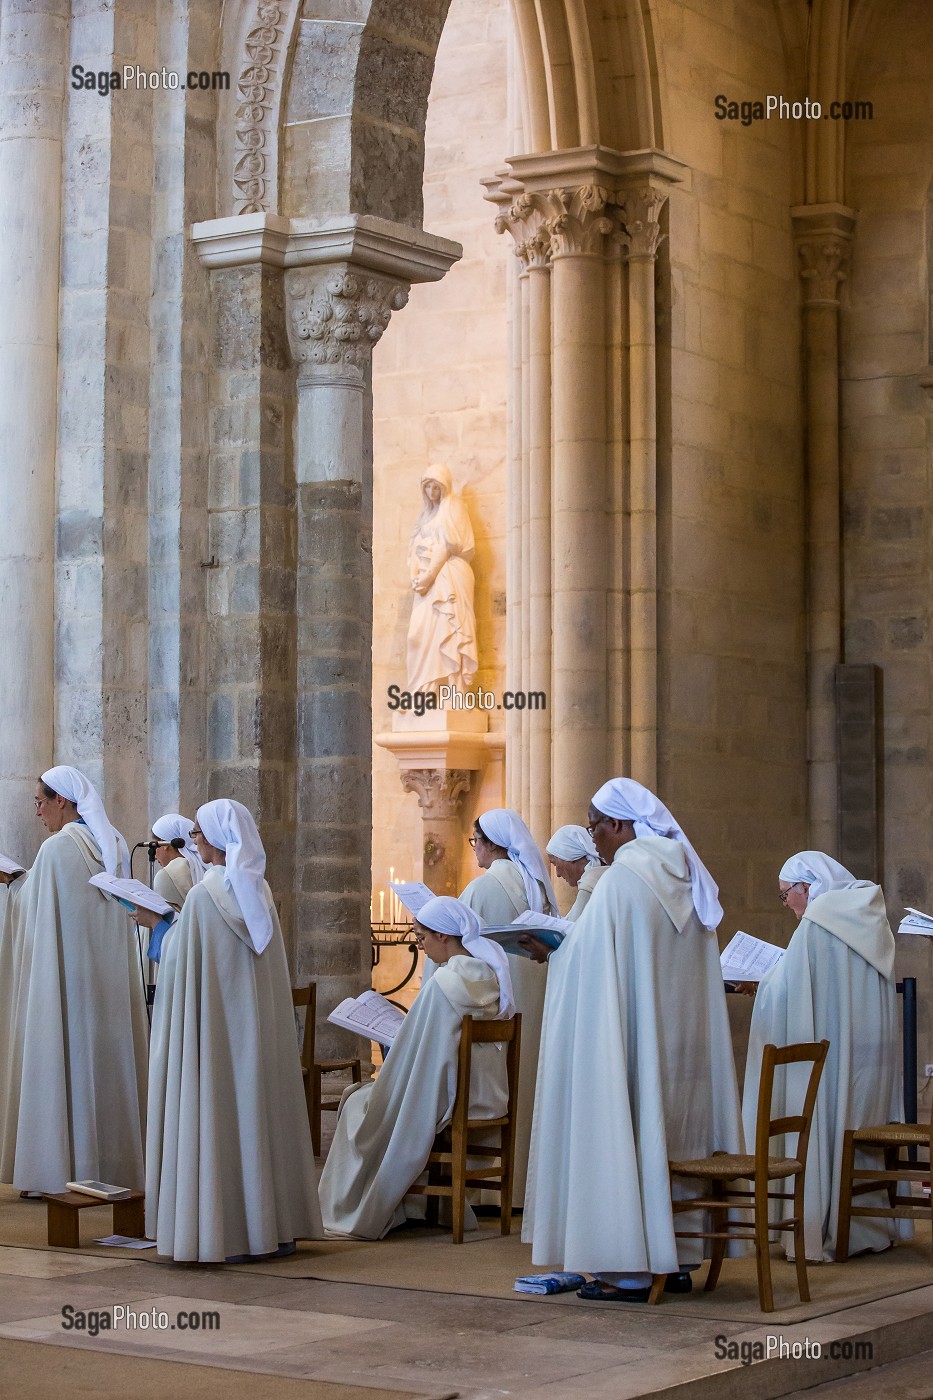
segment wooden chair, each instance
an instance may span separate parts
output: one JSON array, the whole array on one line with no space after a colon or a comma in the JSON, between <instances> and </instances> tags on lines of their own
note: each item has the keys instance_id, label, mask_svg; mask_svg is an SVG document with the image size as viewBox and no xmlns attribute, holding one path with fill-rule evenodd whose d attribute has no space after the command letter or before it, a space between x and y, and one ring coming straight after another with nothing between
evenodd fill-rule
<instances>
[{"instance_id":1,"label":"wooden chair","mask_svg":"<svg viewBox=\"0 0 933 1400\"><path fill-rule=\"evenodd\" d=\"M709 1184L708 1195L672 1201L674 1215L700 1209L710 1212L719 1228L702 1231L675 1231L675 1237L712 1239L714 1243L704 1290L711 1291L716 1285L729 1240L754 1240L761 1311L774 1311L768 1236L772 1230L793 1231L798 1292L801 1302L809 1301L804 1238L804 1200L807 1151L816 1097L830 1041L817 1043L803 1043L780 1048L770 1044L764 1047L760 1079L754 1155L715 1153L710 1157L692 1161L670 1161L671 1177L699 1178ZM811 1069L801 1114L772 1118L772 1106L775 1068L779 1066L810 1062ZM775 1158L769 1155L770 1138L796 1132L795 1156ZM790 1201L794 1202L792 1217L769 1222L769 1201ZM663 1292L666 1275L654 1275L649 1302L658 1303ZM770 1183L794 1177L793 1193L769 1191ZM752 1229L746 1219L729 1221L728 1212L747 1208L752 1206ZM739 1189L729 1184L743 1178L752 1181L753 1190Z\"/></svg>"},{"instance_id":2,"label":"wooden chair","mask_svg":"<svg viewBox=\"0 0 933 1400\"><path fill-rule=\"evenodd\" d=\"M451 1199L453 1244L463 1243L466 1193L469 1186L477 1185L500 1194L500 1233L510 1235L511 1225L518 1082L520 1059L521 1015L517 1014L509 1021L474 1020L471 1015L463 1018L458 1060L456 1095L451 1123L437 1135L428 1162L428 1184L412 1186L407 1194L427 1196L428 1222L437 1224L439 1197ZM472 1049L475 1044L505 1044L508 1085L507 1115L493 1119L473 1119L469 1117L469 1107ZM488 1146L469 1142L470 1134L485 1134L494 1128L499 1130L499 1146ZM490 1159L490 1165L477 1168L467 1167L467 1157Z\"/></svg>"},{"instance_id":3,"label":"wooden chair","mask_svg":"<svg viewBox=\"0 0 933 1400\"><path fill-rule=\"evenodd\" d=\"M859 1217L931 1219L933 1196L926 1198L898 1194L898 1183L926 1182L930 1180L933 1137L933 1113L928 1124L895 1123L847 1130L844 1139L841 1167L840 1196L836 1249L837 1263L848 1260L851 1217ZM855 1154L857 1147L875 1147L883 1150L884 1170L855 1168ZM852 1206L853 1199L887 1186L888 1206ZM926 1162L903 1160L900 1151L919 1148L926 1152Z\"/></svg>"},{"instance_id":4,"label":"wooden chair","mask_svg":"<svg viewBox=\"0 0 933 1400\"><path fill-rule=\"evenodd\" d=\"M319 1061L315 1059L316 1011L316 984L312 982L306 986L292 989L293 1008L306 1007L304 1030L300 1058L313 1152L316 1157L321 1154L321 1111L336 1111L339 1106L339 1098L322 1100L322 1080L323 1074L350 1069L353 1083L360 1083L362 1079L362 1068L360 1059L350 1060L333 1059Z\"/></svg>"}]
</instances>

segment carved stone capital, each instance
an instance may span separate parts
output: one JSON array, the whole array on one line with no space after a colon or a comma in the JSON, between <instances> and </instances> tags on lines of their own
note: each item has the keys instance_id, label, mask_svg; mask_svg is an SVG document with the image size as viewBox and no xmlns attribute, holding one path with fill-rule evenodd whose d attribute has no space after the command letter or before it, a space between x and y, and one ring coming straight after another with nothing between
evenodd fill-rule
<instances>
[{"instance_id":1,"label":"carved stone capital","mask_svg":"<svg viewBox=\"0 0 933 1400\"><path fill-rule=\"evenodd\" d=\"M660 227L660 215L668 196L667 190L648 184L641 187L619 192L615 198L618 222L614 237L622 246L626 260L654 260L663 237Z\"/></svg>"},{"instance_id":2,"label":"carved stone capital","mask_svg":"<svg viewBox=\"0 0 933 1400\"><path fill-rule=\"evenodd\" d=\"M345 266L295 269L286 275L287 325L292 357L306 376L317 367L335 367L362 382L373 349L386 329L393 311L402 309L408 300L409 288L407 284L370 273L361 273Z\"/></svg>"},{"instance_id":3,"label":"carved stone capital","mask_svg":"<svg viewBox=\"0 0 933 1400\"><path fill-rule=\"evenodd\" d=\"M806 306L838 306L840 289L848 274L856 214L853 210L838 204L797 206L791 211L795 232L799 268Z\"/></svg>"},{"instance_id":4,"label":"carved stone capital","mask_svg":"<svg viewBox=\"0 0 933 1400\"><path fill-rule=\"evenodd\" d=\"M403 769L400 774L403 791L417 793L424 821L452 819L459 815L462 798L469 789L472 775L471 770L459 769Z\"/></svg>"},{"instance_id":5,"label":"carved stone capital","mask_svg":"<svg viewBox=\"0 0 933 1400\"><path fill-rule=\"evenodd\" d=\"M559 187L552 190L520 193L496 218L495 225L498 232L508 231L514 239L516 253L525 269L546 267L554 257L574 255L600 255L603 250L603 237L613 229L608 212L610 193L600 185L587 184L572 188Z\"/></svg>"},{"instance_id":6,"label":"carved stone capital","mask_svg":"<svg viewBox=\"0 0 933 1400\"><path fill-rule=\"evenodd\" d=\"M522 263L523 270L548 267L551 254L551 240L547 225L547 211L545 202L540 196L523 193L495 218L495 226L498 233L509 232L514 242L516 255Z\"/></svg>"}]
</instances>

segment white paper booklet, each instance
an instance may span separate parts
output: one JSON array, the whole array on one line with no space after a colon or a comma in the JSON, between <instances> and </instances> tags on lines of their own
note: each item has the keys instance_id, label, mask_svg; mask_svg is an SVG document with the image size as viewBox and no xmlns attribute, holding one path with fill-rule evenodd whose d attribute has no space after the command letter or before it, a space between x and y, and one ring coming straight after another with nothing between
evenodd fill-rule
<instances>
[{"instance_id":1,"label":"white paper booklet","mask_svg":"<svg viewBox=\"0 0 933 1400\"><path fill-rule=\"evenodd\" d=\"M0 855L0 873L8 875L13 875L25 873L25 868L19 863L4 855Z\"/></svg>"},{"instance_id":2,"label":"white paper booklet","mask_svg":"<svg viewBox=\"0 0 933 1400\"><path fill-rule=\"evenodd\" d=\"M391 1045L405 1018L404 1013L374 990L366 990L358 998L346 998L327 1017L328 1021L344 1029L350 1030L382 1045Z\"/></svg>"},{"instance_id":3,"label":"white paper booklet","mask_svg":"<svg viewBox=\"0 0 933 1400\"><path fill-rule=\"evenodd\" d=\"M416 917L419 911L427 902L435 897L434 893L422 882L414 881L410 882L390 882L390 887L407 910Z\"/></svg>"},{"instance_id":4,"label":"white paper booklet","mask_svg":"<svg viewBox=\"0 0 933 1400\"><path fill-rule=\"evenodd\" d=\"M542 913L535 913L531 910L527 910L516 917L513 923L527 925L540 930L548 930L567 936L573 929L575 924L572 920Z\"/></svg>"},{"instance_id":5,"label":"white paper booklet","mask_svg":"<svg viewBox=\"0 0 933 1400\"><path fill-rule=\"evenodd\" d=\"M785 950L739 930L721 954L722 974L724 981L749 982L759 982L777 963L783 956Z\"/></svg>"},{"instance_id":6,"label":"white paper booklet","mask_svg":"<svg viewBox=\"0 0 933 1400\"><path fill-rule=\"evenodd\" d=\"M933 917L908 906L907 911L898 928L898 933L926 935L933 938Z\"/></svg>"},{"instance_id":7,"label":"white paper booklet","mask_svg":"<svg viewBox=\"0 0 933 1400\"><path fill-rule=\"evenodd\" d=\"M132 905L141 907L164 916L172 912L172 907L153 890L138 880L117 878L106 873L102 873L89 878L89 883L107 893Z\"/></svg>"}]
</instances>

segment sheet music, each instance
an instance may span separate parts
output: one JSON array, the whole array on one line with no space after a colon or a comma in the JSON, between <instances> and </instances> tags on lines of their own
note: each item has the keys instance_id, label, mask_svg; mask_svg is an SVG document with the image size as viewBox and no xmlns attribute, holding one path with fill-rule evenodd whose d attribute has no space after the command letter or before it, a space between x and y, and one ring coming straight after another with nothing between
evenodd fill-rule
<instances>
[{"instance_id":1,"label":"sheet music","mask_svg":"<svg viewBox=\"0 0 933 1400\"><path fill-rule=\"evenodd\" d=\"M721 955L722 974L725 981L751 982L761 980L777 963L783 956L785 950L739 930Z\"/></svg>"},{"instance_id":2,"label":"sheet music","mask_svg":"<svg viewBox=\"0 0 933 1400\"><path fill-rule=\"evenodd\" d=\"M404 906L413 916L417 917L418 911L430 900L435 898L434 893L422 882L412 881L410 882L390 882L390 887Z\"/></svg>"},{"instance_id":3,"label":"sheet music","mask_svg":"<svg viewBox=\"0 0 933 1400\"><path fill-rule=\"evenodd\" d=\"M374 990L367 990L357 998L347 998L330 1013L326 1020L340 1027L354 1032L383 1045L391 1045L405 1019L405 1014Z\"/></svg>"}]
</instances>

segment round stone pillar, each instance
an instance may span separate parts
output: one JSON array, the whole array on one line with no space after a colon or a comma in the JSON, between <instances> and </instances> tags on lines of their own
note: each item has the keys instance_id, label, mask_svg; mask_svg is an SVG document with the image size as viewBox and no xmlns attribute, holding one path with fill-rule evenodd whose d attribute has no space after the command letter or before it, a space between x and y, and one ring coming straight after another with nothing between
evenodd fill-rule
<instances>
[{"instance_id":1,"label":"round stone pillar","mask_svg":"<svg viewBox=\"0 0 933 1400\"><path fill-rule=\"evenodd\" d=\"M0 433L7 469L0 527L0 647L6 663L0 672L0 709L4 726L0 775L0 846L19 859L29 859L36 848L38 832L31 801L36 776L53 762L54 646L54 524L63 106L69 50L69 0L22 0L15 6L5 6L0 31L0 225Z\"/></svg>"}]
</instances>

